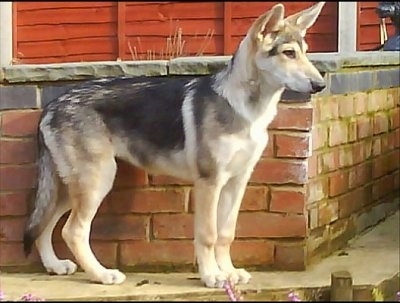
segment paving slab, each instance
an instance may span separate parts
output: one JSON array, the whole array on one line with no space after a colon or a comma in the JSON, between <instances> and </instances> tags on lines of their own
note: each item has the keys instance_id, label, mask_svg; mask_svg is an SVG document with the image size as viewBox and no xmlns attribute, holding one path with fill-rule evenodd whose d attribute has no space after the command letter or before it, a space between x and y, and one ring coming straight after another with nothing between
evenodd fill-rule
<instances>
[{"instance_id":1,"label":"paving slab","mask_svg":"<svg viewBox=\"0 0 400 303\"><path fill-rule=\"evenodd\" d=\"M329 292L330 278L333 271L345 270L351 273L355 290L358 290L358 300L370 300L372 287L378 287L387 299L395 299L395 294L399 289L400 254L399 249L400 244L399 227L400 216L398 211L373 228L353 239L346 248L308 267L306 271L296 272L279 271L259 272L252 272L253 278L249 284L238 286L245 300L273 300L282 301L287 300L288 291L294 290L298 292L300 297L311 300L325 299ZM81 300L85 301L94 300L98 301L123 300L174 300L178 301L187 300L205 301L216 300L229 300L223 289L210 289L203 287L196 273L128 273L126 282L121 285L102 285L89 282L86 275L82 271L70 276L50 276L44 273L25 274L7 273L0 273L0 289L4 292L6 300L18 300L24 293L31 293L46 300L69 301Z\"/></svg>"}]
</instances>

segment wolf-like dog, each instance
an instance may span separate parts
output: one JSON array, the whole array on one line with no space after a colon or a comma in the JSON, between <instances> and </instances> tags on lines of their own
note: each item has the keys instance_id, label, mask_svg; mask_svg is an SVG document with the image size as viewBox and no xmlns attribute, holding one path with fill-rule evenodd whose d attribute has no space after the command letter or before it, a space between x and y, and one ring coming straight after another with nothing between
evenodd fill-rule
<instances>
[{"instance_id":1,"label":"wolf-like dog","mask_svg":"<svg viewBox=\"0 0 400 303\"><path fill-rule=\"evenodd\" d=\"M92 221L100 204L112 187L117 168L115 159L120 158L153 174L170 175L193 182L195 203L194 246L201 281L208 287L221 287L228 278L234 283L247 283L251 277L247 270L233 266L230 254L231 243L234 239L238 213L248 180L268 141L267 128L277 113L277 105L285 89L305 93L315 93L325 89L324 79L306 56L307 45L304 39L307 29L313 25L325 3L320 2L309 8L284 19L284 5L278 4L255 20L228 65L216 74L199 77L137 77L107 78L88 81L59 97L44 107L40 121L38 134L39 156L38 162L39 174L36 198L24 232L24 248L27 256L35 243L43 264L48 272L61 275L74 273L78 266L70 260L59 260L54 251L51 239L54 227L61 216L69 210L70 214L62 230L62 236L77 262L93 281L105 284L117 284L125 281L125 275L116 269L108 269L101 265L91 250L89 238Z\"/></svg>"}]
</instances>

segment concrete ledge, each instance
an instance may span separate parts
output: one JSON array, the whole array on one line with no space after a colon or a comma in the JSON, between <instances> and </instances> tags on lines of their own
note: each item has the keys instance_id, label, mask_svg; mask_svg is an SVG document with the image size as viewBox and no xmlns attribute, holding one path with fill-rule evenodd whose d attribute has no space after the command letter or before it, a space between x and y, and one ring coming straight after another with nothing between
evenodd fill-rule
<instances>
[{"instance_id":1,"label":"concrete ledge","mask_svg":"<svg viewBox=\"0 0 400 303\"><path fill-rule=\"evenodd\" d=\"M232 56L206 56L202 57L183 57L170 60L140 61L116 61L75 63L49 64L15 65L0 69L0 82L16 83L46 81L75 80L79 80L104 77L119 76L137 76L142 75L147 76L170 75L202 75L212 73L226 65ZM358 52L353 54L325 53L313 53L309 54L309 58L317 67L322 72L334 72L348 68L365 67L400 66L400 59L397 52Z\"/></svg>"},{"instance_id":2,"label":"concrete ledge","mask_svg":"<svg viewBox=\"0 0 400 303\"><path fill-rule=\"evenodd\" d=\"M158 60L156 61L120 61L81 63L48 64L20 65L16 65L3 68L2 79L10 83L48 81L75 80L79 80L95 78L118 76L150 76L167 75L167 69L168 61L164 60Z\"/></svg>"},{"instance_id":3,"label":"concrete ledge","mask_svg":"<svg viewBox=\"0 0 400 303\"><path fill-rule=\"evenodd\" d=\"M364 234L353 239L346 248L324 259L320 262L312 265L304 272L253 272L253 279L250 284L238 287L242 292L245 300L288 301L287 295L290 290L296 290L303 301L329 301L330 276L332 271L347 270L352 274L354 289L354 301L372 301L372 288L379 289L386 300L395 300L395 295L399 288L399 270L400 266L399 257L399 210L397 212ZM218 289L207 289L201 285L197 274L189 273L161 274L139 273L130 273L125 283L121 285L107 286L88 282L86 274L78 273L72 276L49 276L45 274L13 274L1 273L0 280L1 289L6 295L5 300L17 300L25 293L30 293L48 300L68 301L79 300L87 301L135 300L228 300L224 290Z\"/></svg>"}]
</instances>

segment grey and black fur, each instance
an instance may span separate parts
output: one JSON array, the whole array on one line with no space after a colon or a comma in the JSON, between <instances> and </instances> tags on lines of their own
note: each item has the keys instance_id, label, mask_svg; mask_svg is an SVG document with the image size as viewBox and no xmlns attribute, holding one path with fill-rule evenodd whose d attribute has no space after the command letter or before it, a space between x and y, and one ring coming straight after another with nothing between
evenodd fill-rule
<instances>
[{"instance_id":1,"label":"grey and black fur","mask_svg":"<svg viewBox=\"0 0 400 303\"><path fill-rule=\"evenodd\" d=\"M230 255L230 247L233 240L241 201L249 178L268 141L267 127L276 114L277 105L284 88L306 93L314 93L324 89L324 80L305 55L307 45L303 39L306 31L315 21L323 6L323 1L302 12L284 19L284 6L278 4L255 21L227 67L214 75L199 77L157 77L109 78L94 80L72 89L46 106L43 111L39 126L39 180L35 204L26 226L24 238L24 251L28 255L34 242L47 272L59 274L72 274L78 267L73 261L57 259L51 243L52 232L59 218L67 211L72 210L62 231L62 236L78 263L93 281L109 284L123 283L125 275L118 270L106 268L99 263L90 248L89 238L91 223L101 202L112 186L116 171L115 157L123 159L154 174L167 174L194 182L195 212L194 245L201 279L207 287L222 287L223 282L229 278L235 283L247 283L251 276L246 270L234 267Z\"/></svg>"}]
</instances>

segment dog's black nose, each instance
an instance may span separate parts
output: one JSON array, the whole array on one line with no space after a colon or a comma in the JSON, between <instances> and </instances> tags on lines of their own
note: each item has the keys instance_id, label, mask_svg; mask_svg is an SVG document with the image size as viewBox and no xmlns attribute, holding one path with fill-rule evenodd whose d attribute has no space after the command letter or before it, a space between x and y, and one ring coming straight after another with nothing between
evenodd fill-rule
<instances>
[{"instance_id":1,"label":"dog's black nose","mask_svg":"<svg viewBox=\"0 0 400 303\"><path fill-rule=\"evenodd\" d=\"M325 82L315 81L311 81L312 93L316 93L322 91L326 86Z\"/></svg>"}]
</instances>

